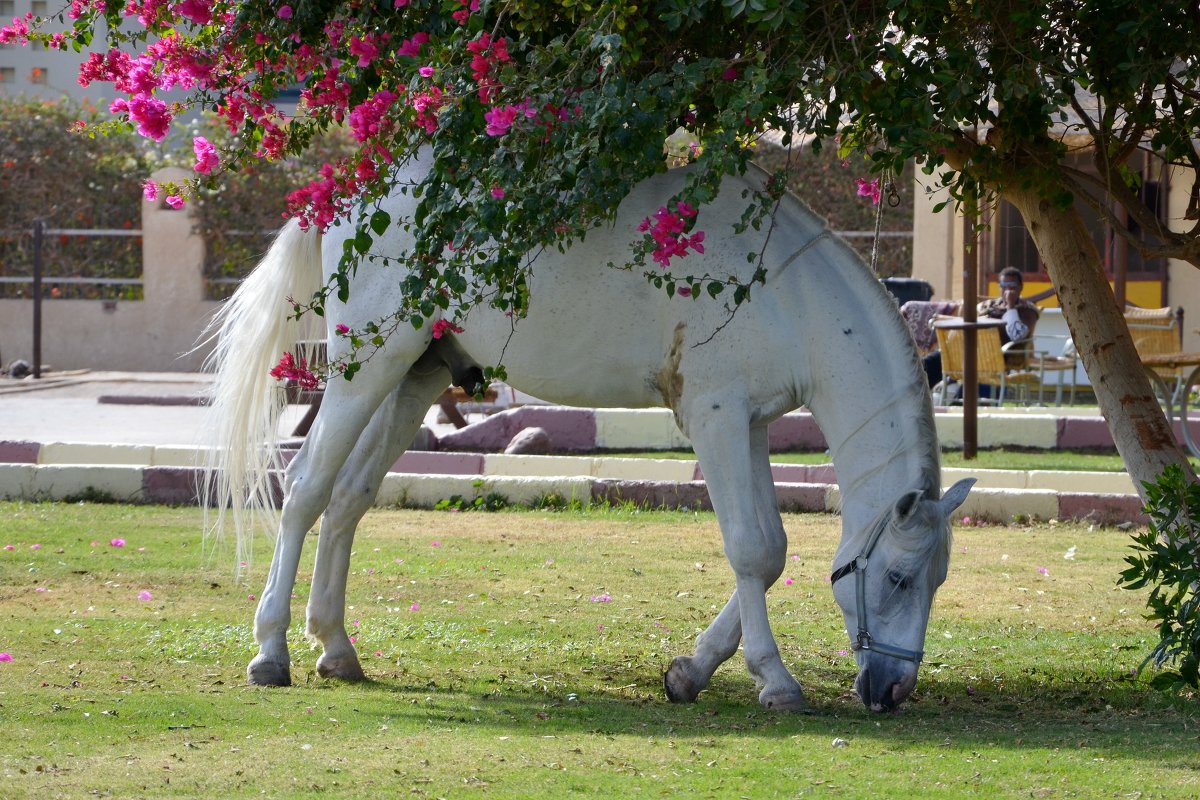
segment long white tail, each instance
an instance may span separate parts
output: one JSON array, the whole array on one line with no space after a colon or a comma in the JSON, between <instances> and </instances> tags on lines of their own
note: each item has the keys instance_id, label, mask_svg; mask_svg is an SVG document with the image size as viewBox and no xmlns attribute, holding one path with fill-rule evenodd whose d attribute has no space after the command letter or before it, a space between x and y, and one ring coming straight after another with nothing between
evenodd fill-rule
<instances>
[{"instance_id":1,"label":"long white tail","mask_svg":"<svg viewBox=\"0 0 1200 800\"><path fill-rule=\"evenodd\" d=\"M236 532L238 565L248 563L254 529L260 526L273 536L276 528L275 493L271 472L283 468L277 443L277 428L287 397L269 372L285 351L291 351L301 336L303 325L294 318L289 298L305 303L321 284L320 235L315 229L304 230L293 220L282 228L261 262L214 317L205 332L205 340L216 342L205 368L215 373L210 407L209 456L201 490L216 518L206 521L206 530L219 538L231 518Z\"/></svg>"}]
</instances>

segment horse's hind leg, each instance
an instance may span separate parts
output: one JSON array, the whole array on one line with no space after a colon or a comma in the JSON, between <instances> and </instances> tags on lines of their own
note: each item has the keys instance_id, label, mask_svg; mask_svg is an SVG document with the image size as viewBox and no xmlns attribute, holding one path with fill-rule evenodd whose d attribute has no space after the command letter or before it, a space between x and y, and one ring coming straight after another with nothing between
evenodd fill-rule
<instances>
[{"instance_id":1,"label":"horse's hind leg","mask_svg":"<svg viewBox=\"0 0 1200 800\"><path fill-rule=\"evenodd\" d=\"M397 384L411 362L381 360L360 373L353 385L343 380L333 380L326 389L321 411L299 453L288 466L284 479L284 499L278 535L267 581L255 614L254 631L260 650L247 667L247 680L253 684L282 686L290 684L290 660L285 636L291 620L290 603L304 538L329 502L335 478L377 408L389 390Z\"/></svg>"},{"instance_id":2,"label":"horse's hind leg","mask_svg":"<svg viewBox=\"0 0 1200 800\"><path fill-rule=\"evenodd\" d=\"M439 367L424 375L409 374L376 412L350 457L339 473L330 503L321 524L311 592L307 608L307 634L322 644L323 652L315 665L321 677L363 681L365 677L345 627L345 607L346 587L352 546L357 524L373 503L381 483L389 468L410 444L428 410L450 379L449 371Z\"/></svg>"}]
</instances>

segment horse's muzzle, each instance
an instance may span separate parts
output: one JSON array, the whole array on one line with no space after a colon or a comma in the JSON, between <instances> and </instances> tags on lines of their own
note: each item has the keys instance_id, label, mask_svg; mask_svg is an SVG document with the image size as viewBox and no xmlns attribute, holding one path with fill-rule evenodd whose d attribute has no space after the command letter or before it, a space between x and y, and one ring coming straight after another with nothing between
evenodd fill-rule
<instances>
[{"instance_id":1,"label":"horse's muzzle","mask_svg":"<svg viewBox=\"0 0 1200 800\"><path fill-rule=\"evenodd\" d=\"M894 711L909 697L915 687L917 679L917 665L891 658L871 655L855 681L855 690L864 705L873 711L882 712Z\"/></svg>"}]
</instances>

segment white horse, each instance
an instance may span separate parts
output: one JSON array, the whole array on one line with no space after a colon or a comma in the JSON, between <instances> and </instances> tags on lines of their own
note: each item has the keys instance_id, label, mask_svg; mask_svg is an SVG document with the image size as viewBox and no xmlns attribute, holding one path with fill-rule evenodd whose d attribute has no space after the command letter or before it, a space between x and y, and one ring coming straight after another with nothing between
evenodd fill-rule
<instances>
[{"instance_id":1,"label":"white horse","mask_svg":"<svg viewBox=\"0 0 1200 800\"><path fill-rule=\"evenodd\" d=\"M432 318L419 332L403 324L350 382L332 378L312 430L284 475L284 497L272 564L256 613L254 631L260 649L246 671L253 684L288 685L290 660L285 637L303 539L322 514L306 631L324 647L316 666L321 676L359 681L365 677L344 626L345 591L353 536L389 468L412 441L429 407L456 374L503 361L511 384L539 398L583 407L669 407L699 457L736 581L735 593L696 643L694 655L675 658L663 679L670 700L691 702L743 641L745 662L766 708L806 708L801 686L784 665L769 626L765 593L784 570L787 547L768 460L767 423L803 404L810 409L829 443L841 487L843 532L834 560L833 589L859 662L856 692L870 709L893 709L915 686L932 600L948 571L951 514L965 498L973 481L962 481L941 497L939 455L930 397L911 338L891 299L857 256L796 198L784 197L770 231L733 234L750 178L727 178L716 201L701 211L707 252L687 256L687 272L749 276L748 253L761 253L768 277L729 322L721 303L666 295L634 271L607 267L627 262L638 224L682 191L685 170L674 170L639 183L622 203L615 220L562 253L546 250L533 261L528 317L518 320L478 306L453 338L431 339ZM267 372L295 339L286 298L306 299L332 274L355 227L345 222L321 236L287 224L264 259L220 313L213 409L220 428L219 503L230 506L244 547L244 507L269 497L269 459L260 443L273 440L282 398ZM348 303L330 299L325 315L330 363L346 358L350 345L334 326L360 327L396 308L402 269L362 261L354 275ZM413 241L395 223L372 250L396 257ZM411 218L415 200L397 192L384 202L393 220ZM400 180L419 181L429 168L413 160Z\"/></svg>"}]
</instances>

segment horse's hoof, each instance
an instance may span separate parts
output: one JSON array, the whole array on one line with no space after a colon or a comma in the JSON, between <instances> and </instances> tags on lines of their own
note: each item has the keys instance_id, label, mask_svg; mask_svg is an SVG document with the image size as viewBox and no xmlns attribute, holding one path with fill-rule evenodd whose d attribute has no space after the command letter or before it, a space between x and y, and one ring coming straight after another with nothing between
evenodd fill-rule
<instances>
[{"instance_id":1,"label":"horse's hoof","mask_svg":"<svg viewBox=\"0 0 1200 800\"><path fill-rule=\"evenodd\" d=\"M361 682L366 680L366 676L357 658L352 655L348 657L332 658L320 657L317 662L317 672L322 678L335 679L351 682Z\"/></svg>"},{"instance_id":2,"label":"horse's hoof","mask_svg":"<svg viewBox=\"0 0 1200 800\"><path fill-rule=\"evenodd\" d=\"M672 703L690 703L695 701L703 686L697 686L691 677L690 670L692 658L684 656L679 656L674 659L664 676L664 686L667 697Z\"/></svg>"},{"instance_id":3,"label":"horse's hoof","mask_svg":"<svg viewBox=\"0 0 1200 800\"><path fill-rule=\"evenodd\" d=\"M291 686L290 669L289 664L269 661L260 656L252 660L247 668L247 682L252 685L273 686Z\"/></svg>"},{"instance_id":4,"label":"horse's hoof","mask_svg":"<svg viewBox=\"0 0 1200 800\"><path fill-rule=\"evenodd\" d=\"M798 685L791 689L769 693L765 689L759 696L759 703L769 710L802 713L813 713L812 709Z\"/></svg>"}]
</instances>

